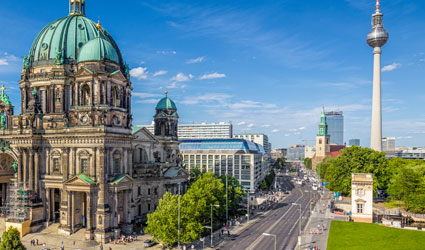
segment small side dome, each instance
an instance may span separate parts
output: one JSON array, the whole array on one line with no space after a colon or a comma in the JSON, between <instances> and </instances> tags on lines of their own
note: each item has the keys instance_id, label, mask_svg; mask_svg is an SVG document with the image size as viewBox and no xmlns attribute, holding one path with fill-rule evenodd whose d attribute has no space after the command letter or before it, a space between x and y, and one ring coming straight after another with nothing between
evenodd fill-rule
<instances>
[{"instance_id":1,"label":"small side dome","mask_svg":"<svg viewBox=\"0 0 425 250\"><path fill-rule=\"evenodd\" d=\"M77 62L98 61L105 59L107 59L116 63L119 64L120 60L118 54L116 50L112 44L106 40L98 37L91 40L84 45L81 49L79 53Z\"/></svg>"},{"instance_id":2,"label":"small side dome","mask_svg":"<svg viewBox=\"0 0 425 250\"><path fill-rule=\"evenodd\" d=\"M177 110L175 103L169 98L167 96L163 98L157 103L156 110L169 109L173 110Z\"/></svg>"}]
</instances>

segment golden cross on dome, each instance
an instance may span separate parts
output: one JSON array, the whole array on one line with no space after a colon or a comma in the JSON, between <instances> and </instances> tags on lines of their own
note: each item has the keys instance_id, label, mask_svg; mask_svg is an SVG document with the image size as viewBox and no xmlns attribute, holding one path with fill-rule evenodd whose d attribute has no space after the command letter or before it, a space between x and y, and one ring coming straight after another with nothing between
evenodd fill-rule
<instances>
[{"instance_id":1,"label":"golden cross on dome","mask_svg":"<svg viewBox=\"0 0 425 250\"><path fill-rule=\"evenodd\" d=\"M167 89L165 92L166 98L168 94L168 93Z\"/></svg>"},{"instance_id":2,"label":"golden cross on dome","mask_svg":"<svg viewBox=\"0 0 425 250\"><path fill-rule=\"evenodd\" d=\"M6 88L5 89L4 84L2 84L2 87L0 89L2 91L2 95L4 95L4 92Z\"/></svg>"}]
</instances>

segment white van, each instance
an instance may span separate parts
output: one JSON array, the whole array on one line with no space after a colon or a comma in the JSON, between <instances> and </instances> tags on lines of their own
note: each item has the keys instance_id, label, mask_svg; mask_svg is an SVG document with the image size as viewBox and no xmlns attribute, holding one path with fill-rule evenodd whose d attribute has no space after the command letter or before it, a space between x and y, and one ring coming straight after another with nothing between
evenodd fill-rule
<instances>
[{"instance_id":1,"label":"white van","mask_svg":"<svg viewBox=\"0 0 425 250\"><path fill-rule=\"evenodd\" d=\"M312 186L312 189L316 191L318 190L318 186L315 182Z\"/></svg>"}]
</instances>

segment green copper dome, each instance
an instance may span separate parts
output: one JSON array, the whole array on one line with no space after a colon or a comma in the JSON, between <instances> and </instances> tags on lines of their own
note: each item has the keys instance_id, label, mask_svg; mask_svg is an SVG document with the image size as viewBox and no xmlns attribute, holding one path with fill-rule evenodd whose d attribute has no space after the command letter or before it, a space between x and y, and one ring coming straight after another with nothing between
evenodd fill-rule
<instances>
[{"instance_id":1,"label":"green copper dome","mask_svg":"<svg viewBox=\"0 0 425 250\"><path fill-rule=\"evenodd\" d=\"M74 14L59 19L49 24L39 33L30 50L28 57L25 58L24 63L24 67L58 64L67 64L76 62L84 45L96 38L100 38L105 40L108 42L98 42L98 44L107 44L108 50L113 47L114 52L109 51L114 54L112 58L108 58L123 66L123 62L121 54L117 45L110 34L99 25L85 17L84 15ZM90 46L92 51L94 46L94 43ZM88 56L89 52L88 52L83 55Z\"/></svg>"},{"instance_id":2,"label":"green copper dome","mask_svg":"<svg viewBox=\"0 0 425 250\"><path fill-rule=\"evenodd\" d=\"M101 38L96 38L86 43L80 50L77 62L93 61L97 61L105 59L108 59L115 62L119 64L119 58L118 54L116 50L111 43Z\"/></svg>"},{"instance_id":3,"label":"green copper dome","mask_svg":"<svg viewBox=\"0 0 425 250\"><path fill-rule=\"evenodd\" d=\"M169 98L167 96L163 98L157 103L156 110L163 109L172 109L177 110L175 103Z\"/></svg>"}]
</instances>

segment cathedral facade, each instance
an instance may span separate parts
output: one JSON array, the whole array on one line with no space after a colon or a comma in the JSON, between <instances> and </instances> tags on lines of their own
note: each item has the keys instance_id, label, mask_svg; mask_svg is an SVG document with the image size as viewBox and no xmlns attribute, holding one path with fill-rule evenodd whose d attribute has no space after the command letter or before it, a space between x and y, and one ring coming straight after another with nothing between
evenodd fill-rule
<instances>
[{"instance_id":1,"label":"cathedral facade","mask_svg":"<svg viewBox=\"0 0 425 250\"><path fill-rule=\"evenodd\" d=\"M125 64L118 46L112 37L101 25L85 18L85 0L70 0L69 15L50 23L39 33L23 63L23 69L19 80L21 95L21 113L14 116L14 109L3 89L0 98L0 138L7 143L8 150L0 152L0 191L2 206L6 204L8 184L13 181L19 186L31 191L31 205L28 216L33 230L47 226L52 223L59 223L59 233L66 235L72 234L81 229L85 230L86 239L105 241L123 232L130 233L134 223L151 211L165 191L176 192L178 184L185 189L186 173L180 171L179 164L177 133L169 133L177 128L177 107L162 106L158 103L156 118L159 128L159 134L133 133L131 103L132 84L130 78L129 67ZM145 194L151 188L155 198Z\"/></svg>"}]
</instances>

